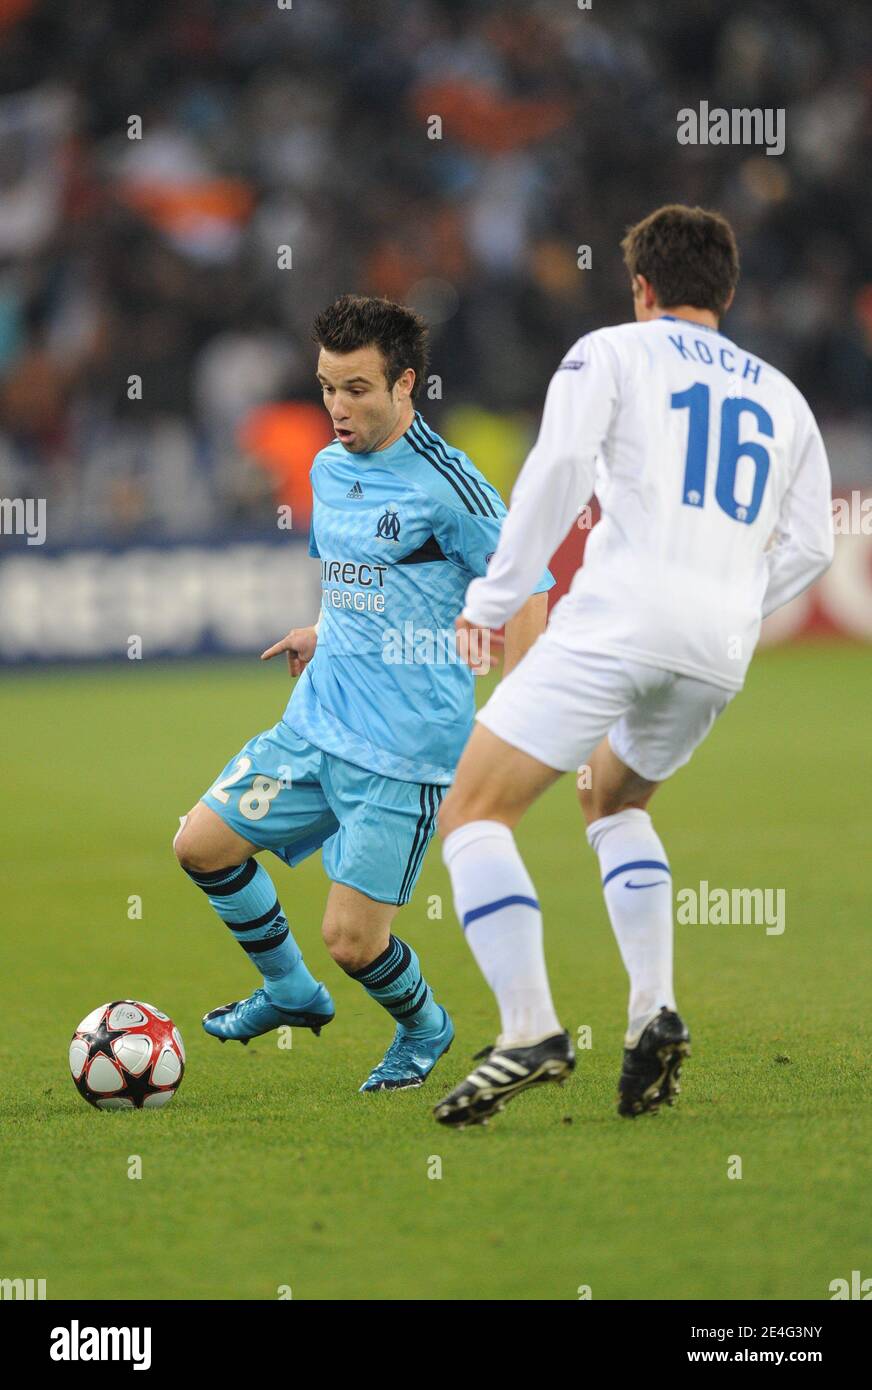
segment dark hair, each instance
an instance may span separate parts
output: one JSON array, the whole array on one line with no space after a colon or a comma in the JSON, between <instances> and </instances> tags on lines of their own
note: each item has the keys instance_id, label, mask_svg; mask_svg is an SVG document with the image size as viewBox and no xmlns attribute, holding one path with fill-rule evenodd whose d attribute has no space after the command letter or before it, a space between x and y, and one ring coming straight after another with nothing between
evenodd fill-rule
<instances>
[{"instance_id":1,"label":"dark hair","mask_svg":"<svg viewBox=\"0 0 872 1390\"><path fill-rule=\"evenodd\" d=\"M625 263L632 277L639 273L649 281L661 306L666 309L683 305L709 310L721 316L739 279L739 253L734 233L728 221L720 213L674 204L661 207L629 229L621 243Z\"/></svg>"},{"instance_id":2,"label":"dark hair","mask_svg":"<svg viewBox=\"0 0 872 1390\"><path fill-rule=\"evenodd\" d=\"M319 346L330 352L347 353L363 347L376 346L384 359L387 384L389 391L405 369L412 368L416 374L411 397L416 397L423 381L429 358L427 338L428 328L421 316L411 309L383 298L369 297L346 294L318 314L313 323L313 338Z\"/></svg>"}]
</instances>

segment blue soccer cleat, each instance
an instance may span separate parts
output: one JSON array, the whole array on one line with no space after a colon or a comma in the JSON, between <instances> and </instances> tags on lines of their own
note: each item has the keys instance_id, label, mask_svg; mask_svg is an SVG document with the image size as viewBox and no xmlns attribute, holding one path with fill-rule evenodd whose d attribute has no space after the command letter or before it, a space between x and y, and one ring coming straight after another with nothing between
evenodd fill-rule
<instances>
[{"instance_id":1,"label":"blue soccer cleat","mask_svg":"<svg viewBox=\"0 0 872 1390\"><path fill-rule=\"evenodd\" d=\"M315 995L302 1006L293 1010L271 1002L263 988L256 989L248 998L216 1008L204 1016L202 1023L206 1032L222 1041L237 1040L246 1045L251 1039L283 1026L310 1028L316 1036L335 1016L334 1002L323 984L319 984Z\"/></svg>"},{"instance_id":2,"label":"blue soccer cleat","mask_svg":"<svg viewBox=\"0 0 872 1390\"><path fill-rule=\"evenodd\" d=\"M444 1024L438 1034L422 1036L398 1026L395 1036L382 1059L359 1089L361 1093L415 1087L421 1086L438 1061L449 1049L454 1038L454 1026L446 1010L440 1006Z\"/></svg>"}]
</instances>

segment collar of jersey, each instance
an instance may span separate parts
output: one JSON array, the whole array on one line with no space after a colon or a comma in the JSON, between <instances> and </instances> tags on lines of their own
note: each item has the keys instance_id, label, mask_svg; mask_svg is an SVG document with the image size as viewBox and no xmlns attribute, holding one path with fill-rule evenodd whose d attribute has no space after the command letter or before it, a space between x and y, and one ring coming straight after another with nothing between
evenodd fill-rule
<instances>
[{"instance_id":1,"label":"collar of jersey","mask_svg":"<svg viewBox=\"0 0 872 1390\"><path fill-rule=\"evenodd\" d=\"M662 314L659 319L680 323L709 332L711 332L719 336L725 336L720 330L696 321L689 320L672 315L666 314Z\"/></svg>"}]
</instances>

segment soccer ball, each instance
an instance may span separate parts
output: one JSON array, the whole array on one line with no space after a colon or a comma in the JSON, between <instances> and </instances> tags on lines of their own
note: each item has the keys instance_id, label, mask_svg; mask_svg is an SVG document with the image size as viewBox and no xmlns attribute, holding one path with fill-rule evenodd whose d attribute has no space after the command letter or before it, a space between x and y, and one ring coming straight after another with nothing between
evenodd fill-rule
<instances>
[{"instance_id":1,"label":"soccer ball","mask_svg":"<svg viewBox=\"0 0 872 1390\"><path fill-rule=\"evenodd\" d=\"M122 1000L104 1004L85 1017L74 1032L69 1049L69 1062L73 1080L82 1097L97 1108L105 1110L161 1107L169 1102L182 1080L185 1063L185 1051L180 1033L168 1016L149 1004L131 1000Z\"/></svg>"}]
</instances>

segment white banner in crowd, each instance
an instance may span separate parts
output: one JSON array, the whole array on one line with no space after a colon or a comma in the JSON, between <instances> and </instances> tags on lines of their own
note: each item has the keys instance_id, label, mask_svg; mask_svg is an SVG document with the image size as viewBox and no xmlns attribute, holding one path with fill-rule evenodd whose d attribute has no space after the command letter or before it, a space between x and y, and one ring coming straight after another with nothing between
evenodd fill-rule
<instances>
[{"instance_id":1,"label":"white banner in crowd","mask_svg":"<svg viewBox=\"0 0 872 1390\"><path fill-rule=\"evenodd\" d=\"M140 547L123 550L74 549L52 553L20 549L0 559L0 663L126 657L131 636L141 638L143 657L219 652L252 652L272 643L293 626L315 621L320 604L319 564L308 556L305 543L286 539L282 541Z\"/></svg>"},{"instance_id":2,"label":"white banner in crowd","mask_svg":"<svg viewBox=\"0 0 872 1390\"><path fill-rule=\"evenodd\" d=\"M157 545L125 549L77 548L52 552L20 543L0 557L0 664L126 658L131 637L140 637L144 657L257 652L293 627L314 621L320 605L320 568L300 539ZM765 622L761 640L768 645L814 633L833 633L864 641L872 641L872 534L837 535L834 565L815 586Z\"/></svg>"}]
</instances>

